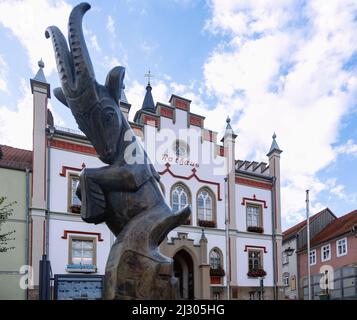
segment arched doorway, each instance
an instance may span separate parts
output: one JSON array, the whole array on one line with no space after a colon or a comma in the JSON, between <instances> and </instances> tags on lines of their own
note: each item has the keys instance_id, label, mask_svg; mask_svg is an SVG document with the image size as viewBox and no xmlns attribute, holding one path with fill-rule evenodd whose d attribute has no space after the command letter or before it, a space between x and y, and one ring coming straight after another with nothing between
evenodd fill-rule
<instances>
[{"instance_id":1,"label":"arched doorway","mask_svg":"<svg viewBox=\"0 0 357 320\"><path fill-rule=\"evenodd\" d=\"M194 299L194 274L193 261L191 255L187 251L182 249L175 254L173 258L174 262L174 273L175 277L179 279L180 293L180 297L183 299Z\"/></svg>"}]
</instances>

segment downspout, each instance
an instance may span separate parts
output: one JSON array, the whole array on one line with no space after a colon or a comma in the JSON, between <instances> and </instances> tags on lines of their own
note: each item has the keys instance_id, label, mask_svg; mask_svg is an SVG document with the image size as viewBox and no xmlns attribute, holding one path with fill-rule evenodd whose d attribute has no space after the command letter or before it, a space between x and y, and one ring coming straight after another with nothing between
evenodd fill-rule
<instances>
[{"instance_id":1,"label":"downspout","mask_svg":"<svg viewBox=\"0 0 357 320\"><path fill-rule=\"evenodd\" d=\"M274 176L272 180L272 191L271 195L272 209L272 245L273 265L273 288L274 300L276 300L276 295L277 297L276 290L277 292L276 277L276 235L275 216L276 205L275 202L275 187L276 177Z\"/></svg>"},{"instance_id":2,"label":"downspout","mask_svg":"<svg viewBox=\"0 0 357 320\"><path fill-rule=\"evenodd\" d=\"M226 248L226 276L227 296L227 300L230 300L230 281L231 277L230 270L230 262L229 241L229 204L228 193L229 183L228 176L224 179L225 181L225 228Z\"/></svg>"},{"instance_id":3,"label":"downspout","mask_svg":"<svg viewBox=\"0 0 357 320\"><path fill-rule=\"evenodd\" d=\"M51 152L50 143L53 137L55 130L56 129L52 126L48 126L46 130L47 134L47 177L46 182L47 180L46 191L47 198L46 205L46 232L45 239L46 239L45 254L47 257L47 261L49 258L49 229L50 207L50 179L51 169L50 164L51 166Z\"/></svg>"},{"instance_id":4,"label":"downspout","mask_svg":"<svg viewBox=\"0 0 357 320\"><path fill-rule=\"evenodd\" d=\"M295 240L296 246L295 253L296 257L295 261L297 266L296 269L296 275L297 293L297 299L301 300L300 299L300 266L299 262L298 249L299 233L297 233Z\"/></svg>"},{"instance_id":5,"label":"downspout","mask_svg":"<svg viewBox=\"0 0 357 320\"><path fill-rule=\"evenodd\" d=\"M30 186L29 179L29 172L30 172L28 168L26 168L25 177L25 190L26 194L25 207L26 219L25 238L25 263L28 267L29 265L29 249L30 251L29 242L29 205L30 205L29 201L30 197L30 193L29 186ZM29 289L27 285L25 295L25 299L28 300L29 294Z\"/></svg>"}]
</instances>

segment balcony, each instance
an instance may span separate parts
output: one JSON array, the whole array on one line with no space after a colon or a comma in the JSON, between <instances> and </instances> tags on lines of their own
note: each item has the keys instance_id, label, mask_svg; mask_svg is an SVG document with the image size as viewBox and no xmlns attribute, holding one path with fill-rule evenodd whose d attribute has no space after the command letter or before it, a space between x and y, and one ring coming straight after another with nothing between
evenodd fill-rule
<instances>
[{"instance_id":1,"label":"balcony","mask_svg":"<svg viewBox=\"0 0 357 320\"><path fill-rule=\"evenodd\" d=\"M212 228L216 228L216 223L215 221L207 220L198 220L198 225L202 227Z\"/></svg>"}]
</instances>

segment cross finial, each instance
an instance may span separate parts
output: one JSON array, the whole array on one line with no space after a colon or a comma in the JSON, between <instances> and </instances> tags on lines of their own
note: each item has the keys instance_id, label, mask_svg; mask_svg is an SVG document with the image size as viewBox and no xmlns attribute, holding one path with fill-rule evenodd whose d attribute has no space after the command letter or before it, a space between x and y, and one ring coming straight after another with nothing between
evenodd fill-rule
<instances>
[{"instance_id":1,"label":"cross finial","mask_svg":"<svg viewBox=\"0 0 357 320\"><path fill-rule=\"evenodd\" d=\"M40 68L44 68L44 63L42 59L42 57L39 62L38 60L38 65Z\"/></svg>"},{"instance_id":2,"label":"cross finial","mask_svg":"<svg viewBox=\"0 0 357 320\"><path fill-rule=\"evenodd\" d=\"M148 73L147 73L143 76L148 78L148 85L150 85L150 81L151 77L155 76L150 72L152 71L148 70Z\"/></svg>"}]
</instances>

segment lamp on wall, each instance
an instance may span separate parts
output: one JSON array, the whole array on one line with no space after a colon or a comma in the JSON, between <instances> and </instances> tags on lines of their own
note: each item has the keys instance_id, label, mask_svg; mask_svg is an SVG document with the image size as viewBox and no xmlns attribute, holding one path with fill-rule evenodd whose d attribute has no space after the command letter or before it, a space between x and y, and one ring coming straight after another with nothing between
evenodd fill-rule
<instances>
[{"instance_id":1,"label":"lamp on wall","mask_svg":"<svg viewBox=\"0 0 357 320\"><path fill-rule=\"evenodd\" d=\"M288 248L284 250L284 253L288 256L292 256L293 252L294 254L294 249L289 246Z\"/></svg>"}]
</instances>

